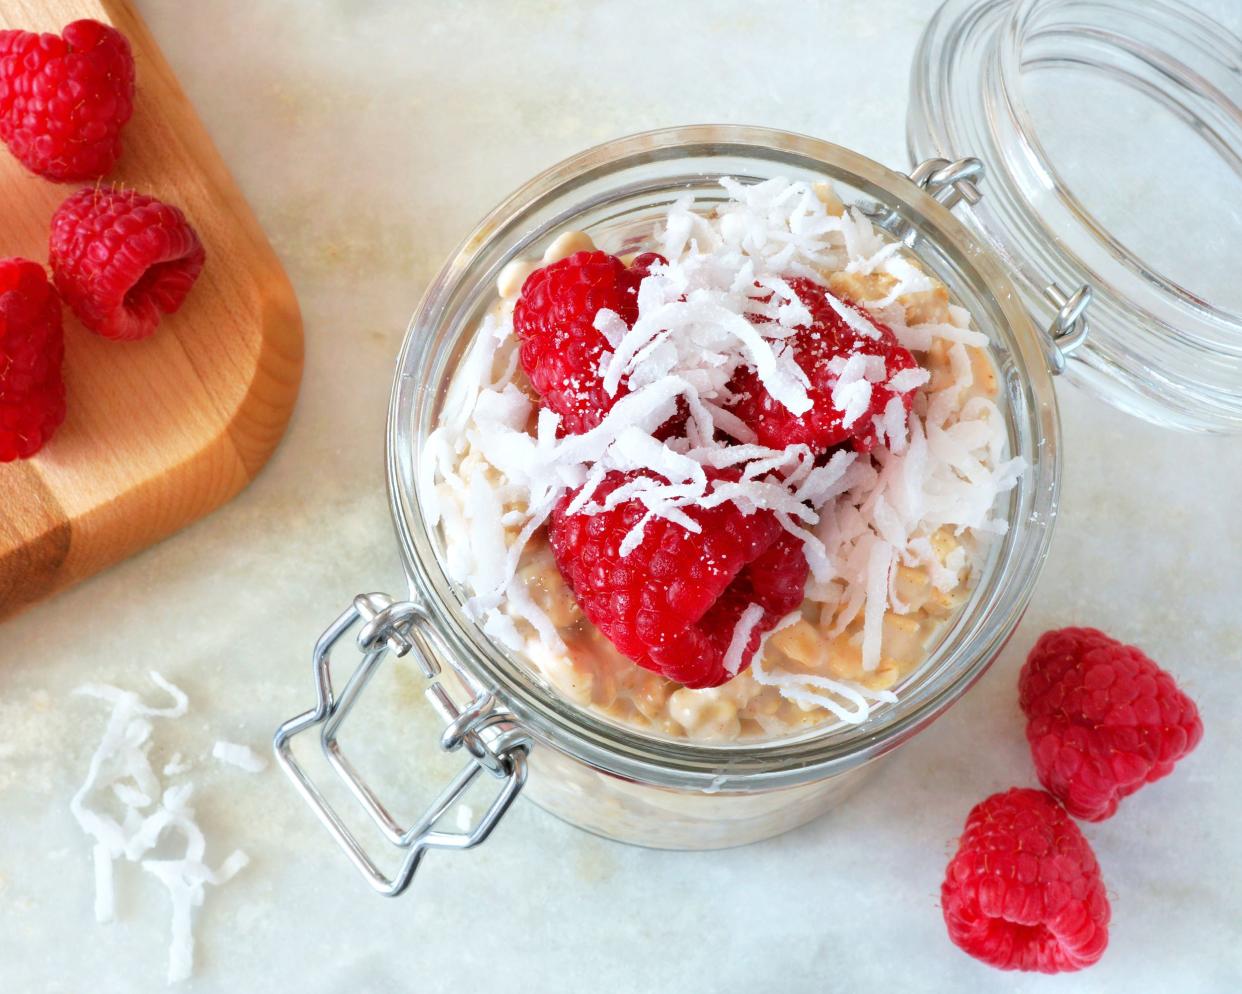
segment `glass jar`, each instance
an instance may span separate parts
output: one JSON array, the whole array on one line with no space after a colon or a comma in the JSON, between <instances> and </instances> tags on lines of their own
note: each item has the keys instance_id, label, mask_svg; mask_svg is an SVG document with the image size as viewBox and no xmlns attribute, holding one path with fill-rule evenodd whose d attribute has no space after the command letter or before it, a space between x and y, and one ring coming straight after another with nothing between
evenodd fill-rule
<instances>
[{"instance_id":1,"label":"glass jar","mask_svg":"<svg viewBox=\"0 0 1242 994\"><path fill-rule=\"evenodd\" d=\"M411 591L408 603L362 597L321 640L315 668L320 677L319 708L287 724L277 736L278 757L348 851L380 890L398 891L409 879L383 877L293 761L289 737L321 722L326 752L376 821L411 852L438 844L465 847L475 833L436 833L434 823L452 803L442 798L414 829L400 829L339 754L335 731L386 650L414 650L425 674L440 677L434 699L450 726L443 743L466 749L502 783L494 810L500 812L529 776L528 798L566 821L619 841L663 848L719 848L755 841L799 826L836 804L878 762L944 712L986 669L1014 630L1030 596L1046 554L1056 510L1060 436L1049 356L1061 354L1049 331L1036 328L998 259L943 204L976 191L943 167L923 169L916 180L828 142L761 128L698 125L632 136L583 152L536 177L493 211L464 242L429 288L410 325L398 362L388 430L388 469L393 511ZM690 190L701 204L723 199L721 176L751 182L779 175L805 181L830 180L845 199L902 240L990 336L1001 385L997 402L1006 420L1009 450L1031 467L1007 498L1008 533L996 539L970 599L942 634L925 664L902 685L899 702L879 709L864 724L815 730L787 740L717 745L671 740L625 728L572 705L479 630L441 566L442 539L427 526L421 505L429 483L419 473L421 451L445 401L447 386L494 297L497 274L513 258L536 256L563 229L583 230L602 248L616 253L635 250L675 199ZM339 698L332 696L329 651L343 633L359 622L364 661ZM453 698L464 690L473 703L461 709Z\"/></svg>"},{"instance_id":2,"label":"glass jar","mask_svg":"<svg viewBox=\"0 0 1242 994\"><path fill-rule=\"evenodd\" d=\"M1035 119L1052 105L1094 110L1105 128L1131 97L1170 111L1172 124L1206 141L1208 162L1190 211L1236 202L1242 147L1237 107L1242 45L1230 32L1167 0L1124 6L1116 0L948 0L927 28L915 62L908 125L915 170L908 177L837 145L763 128L700 125L630 136L584 152L535 177L492 212L464 242L430 286L405 335L392 397L386 445L390 496L410 592L408 601L361 594L324 634L315 648L316 705L277 730L276 757L324 824L375 888L391 896L405 889L428 848L464 849L482 842L522 789L545 810L597 834L644 846L703 849L743 844L799 826L840 801L878 763L944 712L986 669L1017 626L1044 561L1057 508L1060 433L1051 377L1062 370L1119 406L1165 425L1212 432L1242 428L1242 314L1216 292L1237 284L1231 273L1211 273L1217 242L1169 239L1168 226L1134 224L1124 196L1142 174L1155 183L1172 174L1183 145L1146 120L1120 137L1162 136L1126 161L1090 160L1094 131L1074 146L1085 155L1050 154L1050 134ZM973 593L898 697L858 726L824 727L785 740L717 745L668 740L618 725L569 703L475 627L442 567L440 537L426 526L420 455L503 267L514 258L536 256L561 231L577 228L614 254L635 251L674 199L690 190L701 204L721 199L719 177L757 182L775 175L831 182L878 225L902 241L989 334L1010 450L1031 467L1007 498L1008 532L994 542ZM428 697L447 724L440 745L467 753L466 766L414 825L399 824L343 754L336 733L385 657L410 653L430 682ZM395 875L384 872L294 758L290 740L316 727L328 761L375 824L404 855ZM1028 83L1065 68L1123 87L1128 96L1095 105L1030 100ZM449 815L484 772L493 780L494 798L465 829L449 830ZM333 691L331 659L351 634L363 656L341 692ZM1139 221L1156 216L1173 196L1164 186L1140 206ZM1104 188L1084 198L1082 187L1104 176ZM1191 251L1201 265L1172 272Z\"/></svg>"}]
</instances>

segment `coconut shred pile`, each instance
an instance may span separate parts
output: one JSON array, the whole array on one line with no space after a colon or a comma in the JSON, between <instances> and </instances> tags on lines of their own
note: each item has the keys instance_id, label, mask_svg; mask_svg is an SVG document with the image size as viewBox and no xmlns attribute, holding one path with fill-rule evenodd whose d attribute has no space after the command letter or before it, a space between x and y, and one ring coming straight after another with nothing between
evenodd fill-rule
<instances>
[{"instance_id":1,"label":"coconut shred pile","mask_svg":"<svg viewBox=\"0 0 1242 994\"><path fill-rule=\"evenodd\" d=\"M447 572L470 596L465 607L489 635L516 652L537 641L546 652L566 653L561 636L517 577L525 548L566 493L576 492L569 511L591 515L602 509L589 499L610 470L638 474L608 497L608 506L634 498L647 513L621 544L623 556L641 543L646 522L662 517L697 532L687 509L733 501L744 514L767 508L803 545L811 573L806 597L835 609L834 636L862 617L862 668L871 672L881 662L884 612L905 613L893 583L897 564L926 568L939 590L954 588L968 552L960 546L949 563L938 560L929 537L943 525L978 537L1005 532L1006 523L995 515L998 496L1013 487L1023 469L1022 460L1006 458L1006 430L1001 412L988 397L964 397L973 382L967 346L988 346L961 307L950 306L951 322L908 325L900 297L936 286L856 210L833 215L808 184L776 178L753 186L722 180L728 201L707 208L686 194L671 207L649 246L667 259L640 283L633 327L608 310L593 322L609 343L598 368L609 393L628 388L594 430L558 438L559 414L537 406L519 368L510 305L489 314L449 391L440 425L428 438L419 467L430 524L445 526ZM726 408L732 400L728 385L741 366L751 367L774 399L796 415L809 410L808 382L785 340L812 318L787 281L800 276L825 286L827 273L887 274L894 282L886 296L865 306L908 350L925 353L938 338L950 343L952 383L931 392L926 369L906 369L888 378L882 357L857 354L837 358L831 399L847 427L869 410L872 388L884 382L893 393L914 391L911 413L896 397L874 421L879 443L865 455L842 449L819 461L805 444L776 449L758 445L754 433ZM896 700L892 693L757 665L751 674L791 699L824 707L845 721L862 722L876 700ZM730 670L746 667L740 655L761 612L755 607L743 614L731 639ZM828 293L828 303L862 337L879 335L866 319ZM680 407L689 414L681 437L654 437ZM708 484L708 468L740 470L736 482Z\"/></svg>"},{"instance_id":2,"label":"coconut shred pile","mask_svg":"<svg viewBox=\"0 0 1242 994\"><path fill-rule=\"evenodd\" d=\"M111 709L106 729L90 760L85 780L70 801L70 811L85 834L93 841L96 921L113 922L116 912L114 877L118 863L135 863L165 886L171 903L171 932L168 956L168 982L175 983L189 978L193 965L193 912L204 903L205 887L223 885L249 864L249 857L236 849L213 870L206 861L206 839L191 804L194 784L188 780L166 785L151 763L153 722L175 720L187 715L188 695L154 671L149 678L173 702L165 707L153 707L132 691L92 682L79 688L75 693L105 702ZM212 751L215 758L252 772L260 772L267 764L246 746L218 741ZM162 768L163 778L180 777L193 766L176 752ZM173 856L158 855L171 848ZM177 856L177 839L183 845Z\"/></svg>"}]
</instances>

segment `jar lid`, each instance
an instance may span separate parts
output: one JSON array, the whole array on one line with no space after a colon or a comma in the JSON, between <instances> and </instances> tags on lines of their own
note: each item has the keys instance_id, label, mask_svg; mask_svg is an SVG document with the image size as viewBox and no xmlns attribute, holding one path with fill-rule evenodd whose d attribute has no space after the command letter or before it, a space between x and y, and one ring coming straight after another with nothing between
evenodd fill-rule
<instances>
[{"instance_id":1,"label":"jar lid","mask_svg":"<svg viewBox=\"0 0 1242 994\"><path fill-rule=\"evenodd\" d=\"M1242 288L1236 254L1242 239L1242 41L1227 28L1172 0L946 0L926 29L914 59L907 136L913 161L975 157L982 163L981 196L966 196L959 209L963 222L997 251L1039 327L1048 326L1079 286L1090 287L1090 333L1066 364L1067 374L1117 406L1159 424L1200 431L1242 431Z\"/></svg>"}]
</instances>

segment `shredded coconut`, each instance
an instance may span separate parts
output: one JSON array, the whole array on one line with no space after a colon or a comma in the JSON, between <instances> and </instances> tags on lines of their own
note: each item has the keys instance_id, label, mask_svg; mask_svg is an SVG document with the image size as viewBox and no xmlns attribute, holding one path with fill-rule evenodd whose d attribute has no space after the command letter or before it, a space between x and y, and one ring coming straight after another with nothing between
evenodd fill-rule
<instances>
[{"instance_id":1,"label":"shredded coconut","mask_svg":"<svg viewBox=\"0 0 1242 994\"><path fill-rule=\"evenodd\" d=\"M468 804L460 803L456 808L454 820L455 825L458 830L464 832L469 832L475 827L476 819L476 813L473 807Z\"/></svg>"},{"instance_id":2,"label":"shredded coconut","mask_svg":"<svg viewBox=\"0 0 1242 994\"><path fill-rule=\"evenodd\" d=\"M213 757L220 761L237 767L247 772L254 773L262 772L268 766L267 761L247 746L225 741L219 740L214 743L212 751Z\"/></svg>"},{"instance_id":3,"label":"shredded coconut","mask_svg":"<svg viewBox=\"0 0 1242 994\"><path fill-rule=\"evenodd\" d=\"M111 922L115 915L115 864L120 858L137 864L160 880L168 891L172 908L167 981L173 983L190 977L193 957L192 908L203 903L205 884L222 885L249 862L245 853L235 850L214 872L205 862L205 838L188 803L193 789L192 783L162 788L149 759L152 719L177 719L185 714L189 705L185 693L153 671L149 678L173 700L169 706L160 708L145 704L137 694L108 685L86 684L74 692L111 703L112 709L103 737L90 759L86 779L70 801L70 810L83 831L95 841L92 850L95 886L95 915L97 922ZM184 855L178 859L157 859L146 857L171 829L179 832L185 841ZM124 812L119 819L96 805L105 791L119 801ZM164 769L165 776L188 769L176 753Z\"/></svg>"},{"instance_id":4,"label":"shredded coconut","mask_svg":"<svg viewBox=\"0 0 1242 994\"><path fill-rule=\"evenodd\" d=\"M743 611L736 624L723 661L725 669L730 673L736 675L743 662L743 655L752 635L755 627L762 618L764 610L761 605L751 604Z\"/></svg>"},{"instance_id":5,"label":"shredded coconut","mask_svg":"<svg viewBox=\"0 0 1242 994\"><path fill-rule=\"evenodd\" d=\"M889 691L870 691L857 683L837 680L813 674L798 674L767 670L763 661L763 649L767 639L781 629L797 622L802 615L795 611L780 622L763 640L750 669L751 676L760 686L773 686L789 700L825 709L846 724L860 724L869 717L872 701L896 703L896 695ZM853 706L852 710L842 705L842 701Z\"/></svg>"},{"instance_id":6,"label":"shredded coconut","mask_svg":"<svg viewBox=\"0 0 1242 994\"><path fill-rule=\"evenodd\" d=\"M164 766L162 771L164 776L175 776L188 772L191 768L191 764L183 760L181 752L175 752L168 762Z\"/></svg>"}]
</instances>

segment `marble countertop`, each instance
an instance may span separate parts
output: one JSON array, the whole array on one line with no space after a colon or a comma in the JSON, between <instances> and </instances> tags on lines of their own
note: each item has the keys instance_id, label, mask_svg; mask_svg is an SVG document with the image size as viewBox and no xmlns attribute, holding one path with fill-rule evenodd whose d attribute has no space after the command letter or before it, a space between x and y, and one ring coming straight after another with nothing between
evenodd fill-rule
<instances>
[{"instance_id":1,"label":"marble countertop","mask_svg":"<svg viewBox=\"0 0 1242 994\"><path fill-rule=\"evenodd\" d=\"M95 924L90 849L67 809L107 718L101 704L70 693L88 679L151 693L145 672L158 669L190 694L190 715L155 729L157 761L178 750L195 763L196 801L213 865L240 847L253 862L198 910L195 991L431 992L493 987L519 992L638 991L1236 991L1242 982L1242 666L1238 579L1242 443L1170 433L1119 413L1064 383L1059 390L1065 429L1064 504L1046 571L1018 634L978 686L837 812L781 838L733 851L693 854L644 851L593 838L520 801L486 845L471 854L432 854L412 894L394 903L371 895L273 766L252 776L209 759L214 739L247 743L265 754L275 724L310 705L309 651L316 636L358 590L401 590L402 578L385 496L382 437L393 361L415 300L453 245L494 202L538 169L603 138L697 120L760 123L821 136L902 168L908 62L935 0L696 5L636 0L625 3L177 3L139 3L287 267L306 317L307 363L302 396L286 440L254 485L206 521L0 627L0 990L19 992L156 990L163 986L169 905L157 882L130 865L118 868L118 921ZM1207 739L1173 777L1127 801L1118 818L1088 827L1114 904L1111 948L1097 968L1070 980L995 973L950 947L938 909L938 882L968 808L991 791L1034 782L1016 702L1016 671L1039 631L1070 623L1095 624L1142 645L1174 671L1202 707ZM403 682L360 724L357 747L395 796L427 799L441 772L424 758L434 723Z\"/></svg>"}]
</instances>

